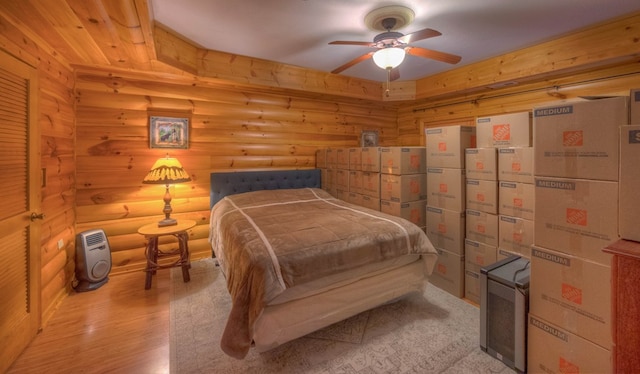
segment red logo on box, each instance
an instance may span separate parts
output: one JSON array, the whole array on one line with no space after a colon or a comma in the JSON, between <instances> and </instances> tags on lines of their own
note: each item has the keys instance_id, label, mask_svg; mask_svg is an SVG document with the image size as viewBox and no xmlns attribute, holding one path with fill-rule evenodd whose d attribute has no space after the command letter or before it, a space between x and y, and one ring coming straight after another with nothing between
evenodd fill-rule
<instances>
[{"instance_id":1,"label":"red logo on box","mask_svg":"<svg viewBox=\"0 0 640 374\"><path fill-rule=\"evenodd\" d=\"M420 211L417 209L412 209L410 213L410 221L415 224L419 224L420 222Z\"/></svg>"},{"instance_id":2,"label":"red logo on box","mask_svg":"<svg viewBox=\"0 0 640 374\"><path fill-rule=\"evenodd\" d=\"M515 198L514 197L513 202L514 207L519 207L519 208L523 207L523 202L522 198Z\"/></svg>"},{"instance_id":3,"label":"red logo on box","mask_svg":"<svg viewBox=\"0 0 640 374\"><path fill-rule=\"evenodd\" d=\"M562 298L563 298L579 305L582 305L582 290L569 284L563 283L562 284Z\"/></svg>"},{"instance_id":4,"label":"red logo on box","mask_svg":"<svg viewBox=\"0 0 640 374\"><path fill-rule=\"evenodd\" d=\"M521 170L521 163L519 162L513 162L511 168L512 171L516 172L520 172Z\"/></svg>"},{"instance_id":5,"label":"red logo on box","mask_svg":"<svg viewBox=\"0 0 640 374\"><path fill-rule=\"evenodd\" d=\"M580 368L576 365L567 360L560 356L559 361L559 372L562 374L579 374L580 372Z\"/></svg>"},{"instance_id":6,"label":"red logo on box","mask_svg":"<svg viewBox=\"0 0 640 374\"><path fill-rule=\"evenodd\" d=\"M567 208L566 211L566 222L570 224L573 224L583 226L587 226L587 212L588 211L579 209Z\"/></svg>"},{"instance_id":7,"label":"red logo on box","mask_svg":"<svg viewBox=\"0 0 640 374\"><path fill-rule=\"evenodd\" d=\"M448 190L448 185L443 183L439 185L439 191L442 193L446 193Z\"/></svg>"},{"instance_id":8,"label":"red logo on box","mask_svg":"<svg viewBox=\"0 0 640 374\"><path fill-rule=\"evenodd\" d=\"M420 169L421 162L421 158L417 155L411 155L410 158L410 162L411 168L415 170Z\"/></svg>"},{"instance_id":9,"label":"red logo on box","mask_svg":"<svg viewBox=\"0 0 640 374\"><path fill-rule=\"evenodd\" d=\"M514 242L518 243L522 243L523 241L523 234L521 233L516 233L514 232L512 236Z\"/></svg>"},{"instance_id":10,"label":"red logo on box","mask_svg":"<svg viewBox=\"0 0 640 374\"><path fill-rule=\"evenodd\" d=\"M447 146L446 142L442 142L438 143L438 150L442 152L446 151L447 150Z\"/></svg>"},{"instance_id":11,"label":"red logo on box","mask_svg":"<svg viewBox=\"0 0 640 374\"><path fill-rule=\"evenodd\" d=\"M476 263L479 265L485 265L484 262L484 258L482 256L478 255L477 257L476 255Z\"/></svg>"},{"instance_id":12,"label":"red logo on box","mask_svg":"<svg viewBox=\"0 0 640 374\"><path fill-rule=\"evenodd\" d=\"M411 180L410 183L410 192L413 194L419 194L420 190L420 186L418 182L414 180Z\"/></svg>"},{"instance_id":13,"label":"red logo on box","mask_svg":"<svg viewBox=\"0 0 640 374\"><path fill-rule=\"evenodd\" d=\"M499 124L493 126L493 140L496 141L506 141L510 140L510 125L508 124Z\"/></svg>"},{"instance_id":14,"label":"red logo on box","mask_svg":"<svg viewBox=\"0 0 640 374\"><path fill-rule=\"evenodd\" d=\"M578 130L576 131L564 131L563 134L563 146L567 147L582 146L583 146L583 132L582 130Z\"/></svg>"},{"instance_id":15,"label":"red logo on box","mask_svg":"<svg viewBox=\"0 0 640 374\"><path fill-rule=\"evenodd\" d=\"M480 161L476 163L476 169L479 170L484 170L484 166L483 162Z\"/></svg>"},{"instance_id":16,"label":"red logo on box","mask_svg":"<svg viewBox=\"0 0 640 374\"><path fill-rule=\"evenodd\" d=\"M445 275L446 275L447 271L447 267L445 265L441 264L437 264L437 269L438 273Z\"/></svg>"},{"instance_id":17,"label":"red logo on box","mask_svg":"<svg viewBox=\"0 0 640 374\"><path fill-rule=\"evenodd\" d=\"M477 201L484 202L485 200L485 195L481 193L478 193L476 196Z\"/></svg>"},{"instance_id":18,"label":"red logo on box","mask_svg":"<svg viewBox=\"0 0 640 374\"><path fill-rule=\"evenodd\" d=\"M443 234L447 232L447 226L444 224L440 224L442 223L438 224L438 232L443 233Z\"/></svg>"},{"instance_id":19,"label":"red logo on box","mask_svg":"<svg viewBox=\"0 0 640 374\"><path fill-rule=\"evenodd\" d=\"M485 233L486 231L486 227L483 225L477 225L477 229L476 231L480 233Z\"/></svg>"}]
</instances>

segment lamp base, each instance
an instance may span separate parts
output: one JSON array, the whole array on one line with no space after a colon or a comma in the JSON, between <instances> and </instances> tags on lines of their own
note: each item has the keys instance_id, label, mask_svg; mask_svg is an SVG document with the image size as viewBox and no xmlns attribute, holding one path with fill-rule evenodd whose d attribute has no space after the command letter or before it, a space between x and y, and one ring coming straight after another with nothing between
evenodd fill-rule
<instances>
[{"instance_id":1,"label":"lamp base","mask_svg":"<svg viewBox=\"0 0 640 374\"><path fill-rule=\"evenodd\" d=\"M172 218L166 218L158 222L158 227L163 227L168 226L177 225L177 220Z\"/></svg>"}]
</instances>

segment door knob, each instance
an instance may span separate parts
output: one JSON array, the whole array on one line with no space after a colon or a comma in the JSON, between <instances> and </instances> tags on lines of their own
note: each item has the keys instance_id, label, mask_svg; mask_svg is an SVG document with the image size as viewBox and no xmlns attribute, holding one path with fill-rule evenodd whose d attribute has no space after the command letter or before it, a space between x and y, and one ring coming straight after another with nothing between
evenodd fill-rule
<instances>
[{"instance_id":1,"label":"door knob","mask_svg":"<svg viewBox=\"0 0 640 374\"><path fill-rule=\"evenodd\" d=\"M45 217L44 213L39 213L32 212L30 216L31 221L40 220L44 219Z\"/></svg>"}]
</instances>

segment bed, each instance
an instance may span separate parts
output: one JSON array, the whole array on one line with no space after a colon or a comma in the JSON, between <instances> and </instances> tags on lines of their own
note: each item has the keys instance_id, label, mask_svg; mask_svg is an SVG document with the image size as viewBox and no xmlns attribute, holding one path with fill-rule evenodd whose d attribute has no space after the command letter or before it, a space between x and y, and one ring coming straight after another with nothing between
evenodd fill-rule
<instances>
[{"instance_id":1,"label":"bed","mask_svg":"<svg viewBox=\"0 0 640 374\"><path fill-rule=\"evenodd\" d=\"M253 172L211 173L211 211L209 236L212 252L225 277L232 304L220 345L226 354L241 360L251 348L263 352L369 309L397 299L411 292L423 291L436 260L437 253L424 231L409 221L337 199L320 188L320 169Z\"/></svg>"}]
</instances>

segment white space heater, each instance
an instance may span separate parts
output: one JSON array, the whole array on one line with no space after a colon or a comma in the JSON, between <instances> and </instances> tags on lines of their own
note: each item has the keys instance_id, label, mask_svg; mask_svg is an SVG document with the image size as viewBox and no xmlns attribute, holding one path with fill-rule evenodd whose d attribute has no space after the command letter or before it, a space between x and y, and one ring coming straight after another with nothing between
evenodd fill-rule
<instances>
[{"instance_id":1,"label":"white space heater","mask_svg":"<svg viewBox=\"0 0 640 374\"><path fill-rule=\"evenodd\" d=\"M111 255L108 240L103 230L99 229L95 229L79 233L76 237L76 277L79 283L74 287L76 291L81 292L94 290L105 284L108 280L108 275L111 269Z\"/></svg>"}]
</instances>

